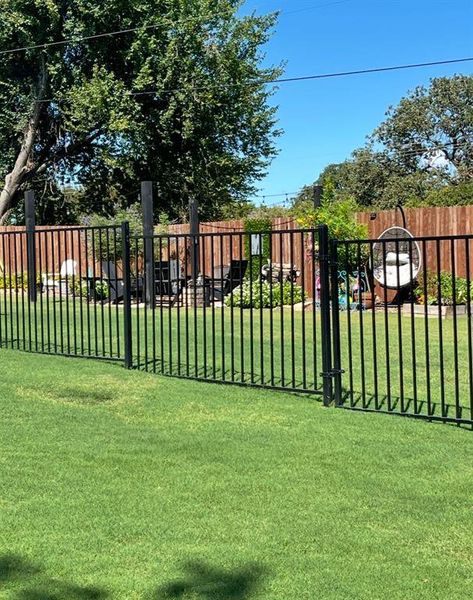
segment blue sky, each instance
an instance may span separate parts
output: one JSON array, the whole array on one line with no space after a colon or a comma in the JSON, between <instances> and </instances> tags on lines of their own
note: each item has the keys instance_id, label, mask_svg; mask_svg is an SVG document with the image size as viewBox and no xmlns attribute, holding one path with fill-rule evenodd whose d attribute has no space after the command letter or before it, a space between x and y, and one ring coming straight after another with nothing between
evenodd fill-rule
<instances>
[{"instance_id":1,"label":"blue sky","mask_svg":"<svg viewBox=\"0 0 473 600\"><path fill-rule=\"evenodd\" d=\"M266 47L266 64L286 62L285 73L287 77L473 56L473 0L338 0L247 0L242 12L266 13L275 10L282 10L273 38ZM428 84L431 77L473 72L473 62L458 65L442 66L325 80L281 84L274 97L274 102L278 107L279 124L285 134L278 140L279 154L272 164L266 177L259 185L261 195L291 193L312 182L327 163L343 161L356 148L364 144L365 138L381 122L388 106L397 103L406 92L421 84ZM264 199L266 205L283 202L285 196Z\"/></svg>"}]
</instances>

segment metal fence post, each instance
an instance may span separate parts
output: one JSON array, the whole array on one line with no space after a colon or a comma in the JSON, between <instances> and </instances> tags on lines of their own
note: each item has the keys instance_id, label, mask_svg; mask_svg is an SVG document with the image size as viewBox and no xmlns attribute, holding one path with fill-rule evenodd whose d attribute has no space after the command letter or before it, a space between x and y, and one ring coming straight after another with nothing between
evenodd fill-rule
<instances>
[{"instance_id":1,"label":"metal fence post","mask_svg":"<svg viewBox=\"0 0 473 600\"><path fill-rule=\"evenodd\" d=\"M128 222L123 222L121 226L123 273L123 299L124 321L124 365L126 369L131 369L133 365L132 348L132 331L131 308L131 275L130 252L130 230Z\"/></svg>"},{"instance_id":2,"label":"metal fence post","mask_svg":"<svg viewBox=\"0 0 473 600\"><path fill-rule=\"evenodd\" d=\"M339 286L338 263L338 249L336 240L331 240L329 245L330 255L331 289L332 321L332 336L333 358L333 366L334 398L335 406L342 405L342 375L343 371L341 365L340 321L339 314Z\"/></svg>"},{"instance_id":3,"label":"metal fence post","mask_svg":"<svg viewBox=\"0 0 473 600\"><path fill-rule=\"evenodd\" d=\"M199 230L199 224L198 205L195 197L191 196L189 200L189 220L190 228L191 250L191 272L192 280L196 282L199 272L199 236L198 238Z\"/></svg>"},{"instance_id":4,"label":"metal fence post","mask_svg":"<svg viewBox=\"0 0 473 600\"><path fill-rule=\"evenodd\" d=\"M25 219L27 243L27 268L28 290L28 297L30 302L36 302L37 298L37 287L36 256L35 233L35 196L34 191L30 190L25 192Z\"/></svg>"},{"instance_id":5,"label":"metal fence post","mask_svg":"<svg viewBox=\"0 0 473 600\"><path fill-rule=\"evenodd\" d=\"M328 228L325 224L318 227L319 239L319 257L320 279L320 292L321 326L322 358L322 365L323 371L321 375L323 379L323 401L325 406L329 406L333 400L332 383L333 374L332 369L331 332L330 297L330 266L329 243Z\"/></svg>"},{"instance_id":6,"label":"metal fence post","mask_svg":"<svg viewBox=\"0 0 473 600\"><path fill-rule=\"evenodd\" d=\"M154 256L153 245L154 225L153 202L153 183L150 181L143 181L141 184L141 197L143 221L144 248L145 270L145 284L144 288L146 292L146 304L150 307L154 307L156 300L155 287Z\"/></svg>"}]
</instances>

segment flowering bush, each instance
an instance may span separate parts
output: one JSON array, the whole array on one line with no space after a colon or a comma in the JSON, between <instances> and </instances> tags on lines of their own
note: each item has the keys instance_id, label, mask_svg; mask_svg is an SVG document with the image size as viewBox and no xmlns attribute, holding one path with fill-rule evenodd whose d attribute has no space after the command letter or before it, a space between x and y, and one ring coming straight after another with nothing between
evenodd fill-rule
<instances>
[{"instance_id":1,"label":"flowering bush","mask_svg":"<svg viewBox=\"0 0 473 600\"><path fill-rule=\"evenodd\" d=\"M272 308L283 305L290 305L300 303L306 298L306 294L303 290L301 286L293 284L289 282L270 284L269 282L253 281L245 281L242 285L234 289L232 293L225 300L225 304L229 306L245 308Z\"/></svg>"}]
</instances>

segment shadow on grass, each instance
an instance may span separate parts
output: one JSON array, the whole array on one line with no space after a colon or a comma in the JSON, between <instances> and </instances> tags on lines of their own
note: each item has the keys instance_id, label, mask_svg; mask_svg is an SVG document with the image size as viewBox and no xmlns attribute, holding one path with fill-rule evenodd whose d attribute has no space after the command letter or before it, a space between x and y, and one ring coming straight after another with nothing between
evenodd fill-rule
<instances>
[{"instance_id":1,"label":"shadow on grass","mask_svg":"<svg viewBox=\"0 0 473 600\"><path fill-rule=\"evenodd\" d=\"M470 429L471 425L466 422L455 423L454 419L470 421L471 417L469 408L446 403L442 405L441 403L408 397L391 396L350 391L349 389L343 389L341 407L350 409L371 411L415 417L438 422L442 422L443 419L448 422Z\"/></svg>"},{"instance_id":2,"label":"shadow on grass","mask_svg":"<svg viewBox=\"0 0 473 600\"><path fill-rule=\"evenodd\" d=\"M206 600L248 600L256 597L265 569L255 564L250 564L235 571L228 571L216 568L199 561L192 561L184 565L185 577L178 579L163 586L154 591L150 598L154 600L176 600L188 598Z\"/></svg>"},{"instance_id":3,"label":"shadow on grass","mask_svg":"<svg viewBox=\"0 0 473 600\"><path fill-rule=\"evenodd\" d=\"M109 597L108 593L102 589L88 586L78 586L71 583L51 579L43 574L41 567L17 555L11 554L0 555L0 582L5 589L10 583L14 588L8 597L14 600L103 600Z\"/></svg>"}]
</instances>

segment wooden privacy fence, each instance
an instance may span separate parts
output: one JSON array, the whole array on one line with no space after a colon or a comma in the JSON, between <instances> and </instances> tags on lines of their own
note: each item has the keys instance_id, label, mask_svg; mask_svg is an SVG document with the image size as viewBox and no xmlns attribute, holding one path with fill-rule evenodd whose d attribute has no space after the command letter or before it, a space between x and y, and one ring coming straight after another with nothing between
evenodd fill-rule
<instances>
[{"instance_id":1,"label":"wooden privacy fence","mask_svg":"<svg viewBox=\"0 0 473 600\"><path fill-rule=\"evenodd\" d=\"M36 261L36 268L38 273L59 273L62 265L67 259L74 260L77 264L77 272L85 275L87 271L88 261L85 237L83 231L72 227L42 226L37 228L35 235ZM0 266L4 268L6 272L27 272L27 237L25 227L19 226L0 227L0 234L7 234L0 236Z\"/></svg>"},{"instance_id":2,"label":"wooden privacy fence","mask_svg":"<svg viewBox=\"0 0 473 600\"><path fill-rule=\"evenodd\" d=\"M87 246L83 230L72 227L41 226L37 228L36 241L36 266L39 273L59 272L63 262L68 259L76 260L81 274L86 274L89 266ZM243 219L228 221L204 222L199 225L201 233L220 233L226 236L202 236L200 259L200 270L207 275L211 275L214 268L221 265L228 265L231 259L247 258ZM273 218L272 225L273 231L281 232L271 236L271 260L276 263L291 264L302 273L298 282L305 282L306 291L311 294L310 284L314 267L312 243L309 235L291 231L298 229L297 221L289 217ZM446 237L454 235L467 235L473 233L473 206L405 209L407 227L415 237ZM473 243L457 247L459 242L443 239L425 244L425 260L428 270L440 269L464 277L468 275L468 267L473 264ZM27 259L27 244L25 228L17 226L0 227L0 233L21 233L21 235L2 235L0 242L0 267L4 267L6 271L21 270L26 271ZM375 213L365 212L357 213L357 219L368 226L368 238L376 238L386 229L394 225L403 225L400 211L393 210ZM168 231L169 236L189 233L189 224L170 225ZM174 244L171 236L168 252L171 259ZM183 248L183 240L178 244Z\"/></svg>"}]
</instances>

